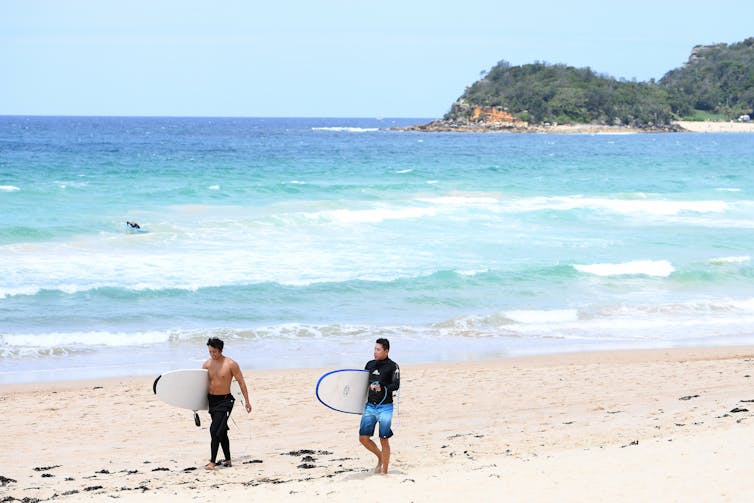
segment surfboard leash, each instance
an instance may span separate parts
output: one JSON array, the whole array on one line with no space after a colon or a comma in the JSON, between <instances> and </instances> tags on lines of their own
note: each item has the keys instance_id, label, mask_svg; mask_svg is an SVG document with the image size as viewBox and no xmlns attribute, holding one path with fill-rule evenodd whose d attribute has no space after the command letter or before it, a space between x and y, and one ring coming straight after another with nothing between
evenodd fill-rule
<instances>
[{"instance_id":1,"label":"surfboard leash","mask_svg":"<svg viewBox=\"0 0 754 503\"><path fill-rule=\"evenodd\" d=\"M396 402L396 406L395 410L396 414L396 428L400 426L400 392L398 389L395 394Z\"/></svg>"}]
</instances>

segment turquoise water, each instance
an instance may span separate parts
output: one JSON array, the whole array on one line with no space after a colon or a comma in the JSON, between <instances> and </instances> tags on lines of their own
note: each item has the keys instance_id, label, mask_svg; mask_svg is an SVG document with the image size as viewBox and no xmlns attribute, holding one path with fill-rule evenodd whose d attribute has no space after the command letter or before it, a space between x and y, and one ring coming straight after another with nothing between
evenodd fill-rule
<instances>
[{"instance_id":1,"label":"turquoise water","mask_svg":"<svg viewBox=\"0 0 754 503\"><path fill-rule=\"evenodd\" d=\"M226 338L227 352L246 368L351 366L364 364L377 337L390 337L397 362L413 363L580 350L754 343L754 271L750 257L754 243L754 181L751 157L753 134L554 135L420 133L393 131L389 127L426 122L419 119L275 119L0 117L0 382L158 373L171 368L194 367L205 359L207 336ZM124 221L138 221L147 232L130 233Z\"/></svg>"}]
</instances>

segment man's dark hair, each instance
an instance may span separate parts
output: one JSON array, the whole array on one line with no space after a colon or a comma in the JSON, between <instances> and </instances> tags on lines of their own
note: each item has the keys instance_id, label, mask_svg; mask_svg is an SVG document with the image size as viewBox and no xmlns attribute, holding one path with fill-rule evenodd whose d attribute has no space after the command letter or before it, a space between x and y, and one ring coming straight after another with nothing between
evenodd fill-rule
<instances>
[{"instance_id":1,"label":"man's dark hair","mask_svg":"<svg viewBox=\"0 0 754 503\"><path fill-rule=\"evenodd\" d=\"M210 346L222 352L224 346L224 342L220 339L216 337L211 337L213 338L209 338L207 342L207 346Z\"/></svg>"},{"instance_id":2,"label":"man's dark hair","mask_svg":"<svg viewBox=\"0 0 754 503\"><path fill-rule=\"evenodd\" d=\"M390 344L388 339L384 338L380 338L376 340L376 343L382 345L383 349L389 351L390 349Z\"/></svg>"}]
</instances>

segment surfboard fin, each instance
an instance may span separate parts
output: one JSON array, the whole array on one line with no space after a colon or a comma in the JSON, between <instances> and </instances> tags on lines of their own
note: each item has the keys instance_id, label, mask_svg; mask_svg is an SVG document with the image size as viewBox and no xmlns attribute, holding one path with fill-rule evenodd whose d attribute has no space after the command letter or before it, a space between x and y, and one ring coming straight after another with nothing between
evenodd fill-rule
<instances>
[{"instance_id":1,"label":"surfboard fin","mask_svg":"<svg viewBox=\"0 0 754 503\"><path fill-rule=\"evenodd\" d=\"M200 418L197 412L195 410L194 413L194 421L196 426L200 428L201 424Z\"/></svg>"}]
</instances>

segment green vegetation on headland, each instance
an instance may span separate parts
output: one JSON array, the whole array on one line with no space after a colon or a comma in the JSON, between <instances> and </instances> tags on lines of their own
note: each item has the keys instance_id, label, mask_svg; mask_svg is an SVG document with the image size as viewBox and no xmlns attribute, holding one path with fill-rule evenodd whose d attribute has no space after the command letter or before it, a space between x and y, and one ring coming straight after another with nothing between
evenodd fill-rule
<instances>
[{"instance_id":1,"label":"green vegetation on headland","mask_svg":"<svg viewBox=\"0 0 754 503\"><path fill-rule=\"evenodd\" d=\"M650 130L677 130L672 122L680 120L734 120L745 115L751 116L754 109L754 36L741 42L729 45L721 44L694 47L686 64L669 72L659 81L642 82L621 80L595 72L589 68L577 68L561 64L535 63L515 67L502 60L479 80L468 87L442 120L411 129L430 130L530 130L553 124L583 124L628 127Z\"/></svg>"}]
</instances>

